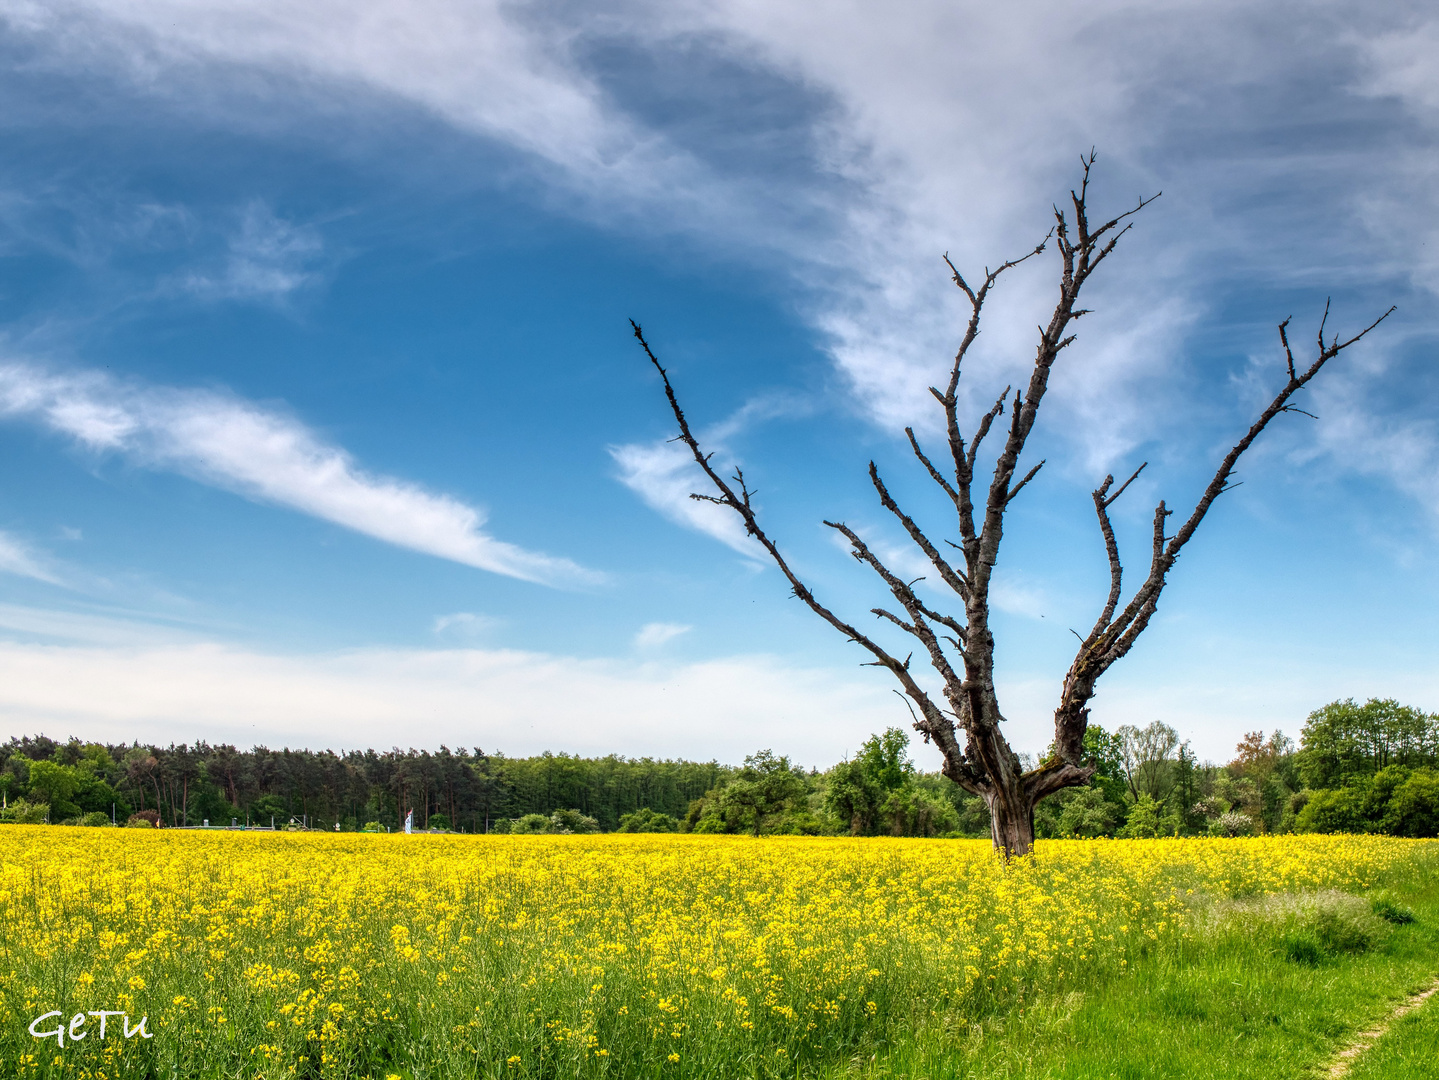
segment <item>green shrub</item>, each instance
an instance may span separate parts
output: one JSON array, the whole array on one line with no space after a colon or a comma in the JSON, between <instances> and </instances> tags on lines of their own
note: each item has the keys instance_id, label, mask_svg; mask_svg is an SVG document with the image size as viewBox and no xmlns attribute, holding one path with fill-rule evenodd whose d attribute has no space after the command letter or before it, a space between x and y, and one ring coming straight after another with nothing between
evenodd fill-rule
<instances>
[{"instance_id":1,"label":"green shrub","mask_svg":"<svg viewBox=\"0 0 1439 1080\"><path fill-rule=\"evenodd\" d=\"M1393 835L1412 837L1433 837L1439 834L1439 773L1430 768L1419 768L1394 788L1385 812L1382 825L1384 831Z\"/></svg>"},{"instance_id":2,"label":"green shrub","mask_svg":"<svg viewBox=\"0 0 1439 1080\"><path fill-rule=\"evenodd\" d=\"M711 813L701 817L694 824L691 831L696 834L722 834L728 831L724 818L717 813Z\"/></svg>"},{"instance_id":3,"label":"green shrub","mask_svg":"<svg viewBox=\"0 0 1439 1080\"><path fill-rule=\"evenodd\" d=\"M367 833L382 833L386 831L383 825L376 821L369 821L362 827L361 831Z\"/></svg>"},{"instance_id":4,"label":"green shrub","mask_svg":"<svg viewBox=\"0 0 1439 1080\"><path fill-rule=\"evenodd\" d=\"M893 836L930 837L956 830L959 824L959 816L952 803L941 797L912 786L905 786L890 793L879 808L881 831Z\"/></svg>"},{"instance_id":5,"label":"green shrub","mask_svg":"<svg viewBox=\"0 0 1439 1080\"><path fill-rule=\"evenodd\" d=\"M85 814L80 820L78 824L88 827L107 827L113 824L109 815L100 810Z\"/></svg>"},{"instance_id":6,"label":"green shrub","mask_svg":"<svg viewBox=\"0 0 1439 1080\"><path fill-rule=\"evenodd\" d=\"M620 817L616 831L624 833L671 833L677 831L678 823L675 818L667 814L656 812L646 807Z\"/></svg>"},{"instance_id":7,"label":"green shrub","mask_svg":"<svg viewBox=\"0 0 1439 1080\"><path fill-rule=\"evenodd\" d=\"M599 822L594 818L584 814L579 809L557 809L549 818L549 832L558 834L595 833L600 831Z\"/></svg>"},{"instance_id":8,"label":"green shrub","mask_svg":"<svg viewBox=\"0 0 1439 1080\"><path fill-rule=\"evenodd\" d=\"M449 831L451 827L451 823L449 817L442 813L437 813L429 816L427 824L428 829L440 831Z\"/></svg>"},{"instance_id":9,"label":"green shrub","mask_svg":"<svg viewBox=\"0 0 1439 1080\"><path fill-rule=\"evenodd\" d=\"M1365 831L1365 822L1358 794L1352 789L1322 789L1310 791L1308 800L1298 814L1295 824L1296 832L1351 833Z\"/></svg>"},{"instance_id":10,"label":"green shrub","mask_svg":"<svg viewBox=\"0 0 1439 1080\"><path fill-rule=\"evenodd\" d=\"M1153 838L1164 834L1164 828L1159 815L1160 806L1150 795L1144 794L1130 807L1126 824L1115 834L1121 838Z\"/></svg>"},{"instance_id":11,"label":"green shrub","mask_svg":"<svg viewBox=\"0 0 1439 1080\"><path fill-rule=\"evenodd\" d=\"M827 831L825 822L807 810L785 812L774 823L769 832L774 835L802 835L813 836L824 835Z\"/></svg>"},{"instance_id":12,"label":"green shrub","mask_svg":"<svg viewBox=\"0 0 1439 1080\"><path fill-rule=\"evenodd\" d=\"M125 827L132 828L159 827L159 813L154 810L142 810L130 816L125 823Z\"/></svg>"},{"instance_id":13,"label":"green shrub","mask_svg":"<svg viewBox=\"0 0 1439 1080\"><path fill-rule=\"evenodd\" d=\"M550 832L551 821L549 817L541 814L528 814L510 822L508 831L513 834L541 834Z\"/></svg>"},{"instance_id":14,"label":"green shrub","mask_svg":"<svg viewBox=\"0 0 1439 1080\"><path fill-rule=\"evenodd\" d=\"M0 816L0 820L10 823L19 824L42 824L47 823L50 812L50 806L46 803L30 803L23 799L17 799L9 804L8 808Z\"/></svg>"},{"instance_id":15,"label":"green shrub","mask_svg":"<svg viewBox=\"0 0 1439 1080\"><path fill-rule=\"evenodd\" d=\"M1086 786L1071 790L1073 794L1066 793L1056 824L1056 831L1059 836L1092 838L1111 834L1118 823L1121 808L1108 800L1100 787Z\"/></svg>"}]
</instances>

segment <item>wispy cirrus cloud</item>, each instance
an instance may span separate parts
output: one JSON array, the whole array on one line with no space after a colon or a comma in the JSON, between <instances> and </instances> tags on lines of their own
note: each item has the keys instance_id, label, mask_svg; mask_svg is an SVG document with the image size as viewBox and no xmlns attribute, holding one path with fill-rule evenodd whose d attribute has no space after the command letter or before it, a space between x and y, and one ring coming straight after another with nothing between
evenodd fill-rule
<instances>
[{"instance_id":1,"label":"wispy cirrus cloud","mask_svg":"<svg viewBox=\"0 0 1439 1080\"><path fill-rule=\"evenodd\" d=\"M34 551L30 546L11 534L0 531L0 572L29 578L52 584L64 584L63 577L48 558Z\"/></svg>"},{"instance_id":2,"label":"wispy cirrus cloud","mask_svg":"<svg viewBox=\"0 0 1439 1080\"><path fill-rule=\"evenodd\" d=\"M794 300L864 412L890 430L934 415L925 392L954 346L962 310L937 258L946 249L969 272L1028 249L1043 233L1050 204L1075 179L1077 154L1096 144L1101 152L1100 211L1127 208L1138 195L1168 190L1089 297L1094 308L1055 382L1051 427L1090 473L1108 467L1147 439L1203 438L1204 423L1186 393L1198 379L1187 338L1241 275L1278 287L1370 289L1400 281L1439 294L1432 226L1436 82L1426 62L1439 22L1425 5L1407 0L1380 9L1351 0L1145 4L1106 0L1082 6L1047 0L1026 6L918 0L901 20L879 5L768 0L626 0L603 6L426 0L326 0L306 5L234 0L0 0L0 18L38 50L32 63L123 81L136 93L202 114L206 103L276 95L268 107L299 112L316 102L361 113L382 104L419 109L459 132L516 150L569 213L701 237L709 247L782 269L796 286ZM1031 266L1004 285L960 391L985 401L1024 370L1054 273ZM667 452L625 447L622 465L647 500L695 527L735 537L700 507L686 507ZM667 63L704 90L675 107L634 83ZM232 287L288 286L296 271L255 263ZM1242 354L1259 331L1238 324L1220 350ZM752 108L735 87L761 79L770 91Z\"/></svg>"},{"instance_id":3,"label":"wispy cirrus cloud","mask_svg":"<svg viewBox=\"0 0 1439 1080\"><path fill-rule=\"evenodd\" d=\"M473 643L485 637L503 625L503 620L484 614L469 612L456 612L437 617L431 629L434 635L443 640L462 643Z\"/></svg>"},{"instance_id":4,"label":"wispy cirrus cloud","mask_svg":"<svg viewBox=\"0 0 1439 1080\"><path fill-rule=\"evenodd\" d=\"M688 632L693 628L689 625L661 622L653 622L644 625L635 637L635 647L643 651L655 649Z\"/></svg>"},{"instance_id":5,"label":"wispy cirrus cloud","mask_svg":"<svg viewBox=\"0 0 1439 1080\"><path fill-rule=\"evenodd\" d=\"M713 537L743 555L757 559L767 558L762 548L746 531L742 521L732 509L703 499L691 498L693 494L712 495L712 485L697 465L689 448L673 438L653 442L611 446L608 452L618 468L618 478L653 509L676 524ZM698 437L702 447L715 453L715 466L727 480L734 470L734 459L728 444L754 425L779 417L800 415L813 407L786 395L767 395L752 399L726 419L702 431Z\"/></svg>"},{"instance_id":6,"label":"wispy cirrus cloud","mask_svg":"<svg viewBox=\"0 0 1439 1080\"><path fill-rule=\"evenodd\" d=\"M233 91L242 97L257 92L247 75L257 69L273 74L284 87L271 106L281 113L318 100L351 101L362 95L412 105L461 130L490 137L559 167L583 189L632 188L641 198L658 196L685 169L684 156L622 112L608 108L594 79L575 64L564 40L528 24L526 15L497 0L351 4L327 0L297 7L272 0L196 4L183 0L62 0L54 5L6 0L0 12L15 33L42 44L45 64L103 72L154 98L170 98L185 107L212 105L223 113L228 81L239 75Z\"/></svg>"},{"instance_id":7,"label":"wispy cirrus cloud","mask_svg":"<svg viewBox=\"0 0 1439 1080\"><path fill-rule=\"evenodd\" d=\"M690 497L695 493L707 493L708 480L699 469L688 449L679 443L662 441L650 444L629 444L610 448L610 454L618 469L618 478L650 507L675 524L710 536L743 555L759 559L764 553L753 538L747 536L743 524L735 513L727 507Z\"/></svg>"},{"instance_id":8,"label":"wispy cirrus cloud","mask_svg":"<svg viewBox=\"0 0 1439 1080\"><path fill-rule=\"evenodd\" d=\"M1318 389L1314 399L1319 418L1314 446L1294 455L1301 460L1323 454L1331 461L1343 461L1345 470L1387 479L1426 509L1435 523L1439 523L1439 427L1432 415L1388 416L1362 401L1362 379L1346 372Z\"/></svg>"},{"instance_id":9,"label":"wispy cirrus cloud","mask_svg":"<svg viewBox=\"0 0 1439 1080\"><path fill-rule=\"evenodd\" d=\"M45 185L39 191L0 185L0 252L39 251L83 269L129 301L159 299L171 304L178 294L206 301L240 301L282 303L299 291L322 283L328 269L324 239L316 225L285 219L262 199L250 198L234 206L213 208L161 202L107 185L93 183L87 186ZM126 257L152 257L159 253L182 260L186 268L156 277L137 277L134 269L124 267Z\"/></svg>"},{"instance_id":10,"label":"wispy cirrus cloud","mask_svg":"<svg viewBox=\"0 0 1439 1080\"><path fill-rule=\"evenodd\" d=\"M177 279L178 287L203 299L281 301L300 289L317 282L321 276L314 266L323 253L324 246L317 229L282 220L263 202L251 201L240 211L238 223L228 238L225 252L214 268L192 270Z\"/></svg>"},{"instance_id":11,"label":"wispy cirrus cloud","mask_svg":"<svg viewBox=\"0 0 1439 1080\"><path fill-rule=\"evenodd\" d=\"M602 576L567 559L541 554L498 539L484 531L485 512L449 496L432 493L415 483L368 473L344 449L326 443L295 418L221 392L127 384L95 371L55 373L27 363L0 363L0 417L33 420L91 450L122 455L142 466L176 472L257 500L282 505L389 543L502 575L554 585L594 584Z\"/></svg>"}]
</instances>

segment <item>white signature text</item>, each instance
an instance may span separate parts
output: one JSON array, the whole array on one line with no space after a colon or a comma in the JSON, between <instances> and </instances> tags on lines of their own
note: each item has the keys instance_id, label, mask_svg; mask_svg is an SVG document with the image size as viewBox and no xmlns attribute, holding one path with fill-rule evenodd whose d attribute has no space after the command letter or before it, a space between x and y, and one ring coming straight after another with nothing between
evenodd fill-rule
<instances>
[{"instance_id":1,"label":"white signature text","mask_svg":"<svg viewBox=\"0 0 1439 1080\"><path fill-rule=\"evenodd\" d=\"M93 1033L84 1029L88 1018L98 1018L98 1036L102 1041L106 1038L108 1018L121 1017L119 1026L123 1032L123 1037L128 1039L138 1035L146 1040L154 1036L146 1031L147 1016L142 1016L138 1024L132 1028L127 1013L115 1009L75 1013L68 1023L68 1037L71 1042L79 1042ZM51 1011L32 1020L28 1029L32 1036L39 1039L55 1038L59 1047L63 1049L67 1034L67 1026L60 1011ZM59 1017L54 1030L41 1031L36 1028L52 1019Z\"/></svg>"}]
</instances>

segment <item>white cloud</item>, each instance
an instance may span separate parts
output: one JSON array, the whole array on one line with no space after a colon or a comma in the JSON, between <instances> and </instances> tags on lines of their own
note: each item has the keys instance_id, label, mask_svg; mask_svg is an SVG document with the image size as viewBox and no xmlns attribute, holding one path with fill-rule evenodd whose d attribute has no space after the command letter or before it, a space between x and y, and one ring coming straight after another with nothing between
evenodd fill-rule
<instances>
[{"instance_id":1,"label":"white cloud","mask_svg":"<svg viewBox=\"0 0 1439 1080\"><path fill-rule=\"evenodd\" d=\"M14 362L0 365L0 417L32 418L96 451L121 453L148 467L169 469L258 500L280 504L389 543L499 574L549 584L594 583L600 577L565 559L532 552L486 534L484 513L449 496L430 493L414 483L365 473L344 449L326 444L293 418L219 392L126 385L97 372L58 374Z\"/></svg>"},{"instance_id":2,"label":"white cloud","mask_svg":"<svg viewBox=\"0 0 1439 1080\"><path fill-rule=\"evenodd\" d=\"M438 617L432 627L432 631L437 637L460 642L472 642L489 634L502 624L502 620L489 615L467 612L458 612Z\"/></svg>"},{"instance_id":3,"label":"white cloud","mask_svg":"<svg viewBox=\"0 0 1439 1080\"><path fill-rule=\"evenodd\" d=\"M801 3L623 3L601 12L510 7L495 0L286 4L273 0L80 0L43 6L10 0L11 25L51 45L58 62L117 72L147 93L182 97L198 81L207 97L221 90L232 65L269 72L314 98L353 97L357 88L420 107L457 128L533 154L580 214L631 214L753 252L779 249L811 293L808 313L864 407L883 424L925 423L930 411L925 389L955 343L959 312L938 254L947 249L973 269L1023 249L1045 230L1054 177L1071 180L1073 157L1131 100L1115 65L1093 62L1104 47L1084 30L1121 23L1117 7L1091 6L1077 22L1072 10L1054 4L1050 20L1003 14L991 6L920 3L903 20L859 3L820 8ZM627 107L586 59L586 45L615 40L655 52L694 47L779 76L833 103L810 120L812 174L783 186L745 173L744 162L709 160L655 120ZM998 379L1023 362L1033 318L1027 311L1014 333L993 325L988 335L1007 349L979 350L974 361ZM235 272L205 286L239 290L293 287L293 268L241 259ZM1080 116L1087 116L1084 146L1064 144L1059 169L1055 149ZM985 81L1006 85L1003 95L972 93ZM1056 109L1052 94L1066 75L1065 101ZM1046 73L1043 78L1011 78L1019 68ZM237 80L238 94L253 93L253 82Z\"/></svg>"},{"instance_id":4,"label":"white cloud","mask_svg":"<svg viewBox=\"0 0 1439 1080\"><path fill-rule=\"evenodd\" d=\"M686 446L672 441L662 441L651 444L630 444L610 448L610 453L619 469L619 479L653 509L674 523L710 536L746 556L757 559L764 557L764 551L746 533L742 521L733 510L707 501L692 499L691 493L709 494L710 483L698 467Z\"/></svg>"},{"instance_id":5,"label":"white cloud","mask_svg":"<svg viewBox=\"0 0 1439 1080\"><path fill-rule=\"evenodd\" d=\"M1405 104L1415 117L1429 124L1439 124L1439 74L1434 67L1433 58L1439 47L1439 19L1432 19L1394 32L1380 33L1367 40L1361 39L1357 43L1367 64L1358 88L1364 92L1377 96L1393 96Z\"/></svg>"},{"instance_id":6,"label":"white cloud","mask_svg":"<svg viewBox=\"0 0 1439 1080\"><path fill-rule=\"evenodd\" d=\"M1028 581L997 576L990 593L990 602L993 607L1008 614L1034 619L1047 617L1055 612L1056 605L1042 586Z\"/></svg>"},{"instance_id":7,"label":"white cloud","mask_svg":"<svg viewBox=\"0 0 1439 1080\"><path fill-rule=\"evenodd\" d=\"M1269 280L1348 274L1387 258L1425 262L1424 281L1439 282L1432 253L1415 239L1412 207L1432 172L1432 150L1390 145L1315 151L1274 145L1271 110L1298 129L1323 123L1363 97L1394 97L1432 117L1436 84L1424 62L1437 25L1403 3L1382 11L1346 0L1318 4L1217 2L999 5L918 0L898 19L883 5L782 0L631 0L601 7L509 5L496 0L322 0L301 6L272 0L9 0L0 7L14 30L44 44L54 65L119 76L144 93L178 99L254 98L257 86L285 86L275 95L362 109L379 97L423 109L454 127L530 154L576 214L638 215L653 228L686 230L762 259L778 251L807 292L805 310L864 409L884 426L934 422L925 390L956 343L962 310L937 257L946 249L969 272L1025 250L1047 228L1050 202L1075 179L1077 154L1097 144L1103 154L1096 202L1108 210L1167 186L1168 200L1145 215L1122 256L1090 293L1097 309L1057 376L1053 427L1079 449L1088 471L1104 468L1144 438L1172 432L1185 331L1205 308L1206 261L1224 257L1223 273L1263 264ZM723 60L809 95L810 113L788 137L805 165L777 183L759 165L697 139L620 91L594 47L617 44L655 56L686 51ZM986 400L1026 365L1055 277L1052 261L1005 284L962 389ZM280 239L218 280L226 288L284 291L301 280ZM658 451L629 465L670 513L710 532L703 508L675 509L673 470ZM1276 190L1303 212L1303 228L1273 212ZM1319 97L1310 85L1316 71L1333 72ZM1250 159L1257 139L1264 148L1263 168Z\"/></svg>"},{"instance_id":8,"label":"white cloud","mask_svg":"<svg viewBox=\"0 0 1439 1080\"><path fill-rule=\"evenodd\" d=\"M1048 206L1077 177L1076 155L1096 144L1102 152L1095 205L1119 210L1139 195L1169 189L1089 292L1093 314L1056 373L1047 429L1076 450L1076 466L1097 474L1150 437L1181 441L1196 412L1187 396L1186 335L1211 311L1216 284L1249 273L1271 285L1313 287L1405 277L1439 294L1433 146L1395 126L1391 101L1430 128L1439 96L1429 58L1439 25L1420 4L1184 2L1003 5L916 0L899 19L884 5L793 0L626 0L599 7L502 4L499 0L323 0L302 6L271 0L0 0L2 15L56 67L121 78L143 93L176 101L284 99L363 111L384 100L424 110L455 128L528 154L569 212L699 235L710 245L764 262L777 257L802 288L801 306L863 410L885 427L936 422L925 389L943 369L960 330L962 307L937 258L946 249L969 273L1028 248L1048 225ZM681 109L647 110L594 55L615 42L655 57L689 51L808 94L808 112L786 136L803 162L779 180L745 152L685 137ZM960 390L984 402L1026 367L1054 282L1053 252L1005 280ZM665 515L744 551L748 542L720 508L691 503L682 452L660 445L615 450L625 481ZM221 288L284 291L304 278L289 241L257 230L253 251L215 278ZM1225 348L1248 348L1252 330L1238 327Z\"/></svg>"},{"instance_id":9,"label":"white cloud","mask_svg":"<svg viewBox=\"0 0 1439 1080\"><path fill-rule=\"evenodd\" d=\"M245 300L282 300L297 290L318 280L319 274L309 268L323 252L323 244L317 231L310 227L297 226L280 219L264 204L252 201L243 209L237 231L229 238L227 255L219 269L211 273L194 271L182 277L180 284L183 289L208 299Z\"/></svg>"},{"instance_id":10,"label":"white cloud","mask_svg":"<svg viewBox=\"0 0 1439 1080\"><path fill-rule=\"evenodd\" d=\"M1414 499L1439 522L1439 425L1430 418L1379 417L1344 391L1353 389L1355 379L1335 379L1315 396L1320 418L1316 449L1346 470L1383 478Z\"/></svg>"},{"instance_id":11,"label":"white cloud","mask_svg":"<svg viewBox=\"0 0 1439 1080\"><path fill-rule=\"evenodd\" d=\"M101 739L194 740L337 748L474 744L511 754L561 751L737 760L769 746L807 764L828 765L884 723L903 723L906 713L881 681L824 670L791 668L772 658L740 656L687 665L636 664L505 650L364 650L307 656L277 656L211 643L59 646L0 642L0 706L9 729Z\"/></svg>"},{"instance_id":12,"label":"white cloud","mask_svg":"<svg viewBox=\"0 0 1439 1080\"><path fill-rule=\"evenodd\" d=\"M463 745L520 755L549 751L682 757L733 762L766 746L808 765L826 767L887 726L909 727L909 716L884 675L865 668L799 666L765 654L733 656L695 663L667 664L648 659L584 658L505 649L364 649L292 656L255 651L131 615L72 613L0 606L0 709L9 730L102 740L205 741L332 748ZM1162 718L1193 740L1200 757L1226 761L1243 731L1280 727L1295 736L1307 711L1335 698L1385 694L1422 705L1439 700L1439 679L1431 666L1378 658L1370 665L1325 664L1317 675L1308 655L1312 644L1236 639L1226 632L1224 654L1213 653L1214 639L1188 638L1142 665L1110 675L1094 705L1095 720L1107 728ZM1050 741L1059 676L1000 679L1010 740L1020 749L1038 753ZM913 754L922 768L938 768L938 755L916 741ZM1216 661L1230 674L1221 684L1211 677Z\"/></svg>"},{"instance_id":13,"label":"white cloud","mask_svg":"<svg viewBox=\"0 0 1439 1080\"><path fill-rule=\"evenodd\" d=\"M90 611L68 611L29 607L13 604L0 604L0 630L6 631L7 638L38 639L47 646L64 645L147 647L191 645L196 640L193 629L122 610Z\"/></svg>"},{"instance_id":14,"label":"white cloud","mask_svg":"<svg viewBox=\"0 0 1439 1080\"><path fill-rule=\"evenodd\" d=\"M635 637L636 649L645 650L655 649L693 629L689 625L661 622L651 622L642 627Z\"/></svg>"},{"instance_id":15,"label":"white cloud","mask_svg":"<svg viewBox=\"0 0 1439 1080\"><path fill-rule=\"evenodd\" d=\"M43 557L36 554L24 543L8 533L0 532L0 572L31 578L53 584L63 584L62 579Z\"/></svg>"},{"instance_id":16,"label":"white cloud","mask_svg":"<svg viewBox=\"0 0 1439 1080\"><path fill-rule=\"evenodd\" d=\"M569 34L533 31L523 13L498 0L415 0L407 3L322 1L298 6L273 0L196 2L189 0L80 0L47 4L8 0L0 10L13 29L49 44L56 63L115 73L146 93L206 101L236 68L267 71L283 85L272 108L293 107L294 96L354 98L357 89L414 105L462 130L495 138L561 168L579 190L624 188L655 197L686 170L686 159L625 116L606 108L599 90L568 56Z\"/></svg>"},{"instance_id":17,"label":"white cloud","mask_svg":"<svg viewBox=\"0 0 1439 1080\"><path fill-rule=\"evenodd\" d=\"M653 509L675 523L713 537L743 555L760 560L769 558L757 541L747 535L742 519L732 509L703 499L691 499L691 494L714 495L713 485L697 465L689 448L675 439L664 439L648 444L629 444L609 447L609 453L619 469L619 479ZM777 417L802 415L814 406L783 395L762 395L747 402L729 417L699 433L697 439L706 452L715 454L714 467L728 481L736 466L727 444L753 425Z\"/></svg>"}]
</instances>

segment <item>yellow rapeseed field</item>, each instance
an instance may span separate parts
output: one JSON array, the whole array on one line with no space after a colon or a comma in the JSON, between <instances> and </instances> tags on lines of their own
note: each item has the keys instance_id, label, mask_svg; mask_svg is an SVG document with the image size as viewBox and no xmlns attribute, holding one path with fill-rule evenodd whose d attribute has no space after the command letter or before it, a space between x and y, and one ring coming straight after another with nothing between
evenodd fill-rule
<instances>
[{"instance_id":1,"label":"yellow rapeseed field","mask_svg":"<svg viewBox=\"0 0 1439 1080\"><path fill-rule=\"evenodd\" d=\"M0 829L0 1070L16 1077L535 1077L796 1075L921 1017L962 1018L1022 1005L1038 991L1120 976L1139 955L1175 944L1196 925L1185 912L1202 897L1371 887L1401 866L1423 842L1367 837L1042 842L1034 857L1003 865L985 841L641 836L470 837L189 832L13 826ZM116 1012L100 1037L100 1011Z\"/></svg>"}]
</instances>

